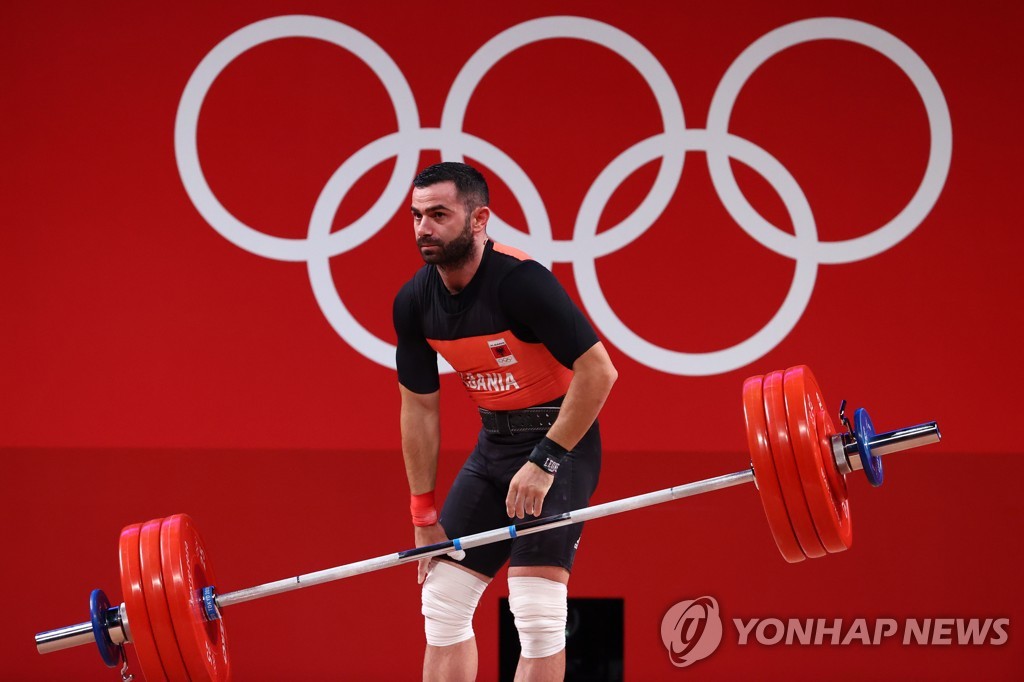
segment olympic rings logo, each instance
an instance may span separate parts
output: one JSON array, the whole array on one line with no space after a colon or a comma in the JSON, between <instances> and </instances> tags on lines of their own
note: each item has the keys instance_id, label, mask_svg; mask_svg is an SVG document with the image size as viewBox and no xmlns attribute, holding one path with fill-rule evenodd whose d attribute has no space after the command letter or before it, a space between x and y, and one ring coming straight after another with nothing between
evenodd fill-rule
<instances>
[{"instance_id":1,"label":"olympic rings logo","mask_svg":"<svg viewBox=\"0 0 1024 682\"><path fill-rule=\"evenodd\" d=\"M706 129L687 128L678 94L663 66L643 44L617 28L590 18L563 16L539 18L518 24L493 37L468 60L451 86L438 128L421 128L416 103L409 84L392 58L369 37L342 23L321 17L296 15L266 19L240 29L215 46L198 65L182 94L175 122L175 150L178 169L188 195L203 218L224 237L244 250L270 259L305 262L315 298L333 329L360 354L384 366L394 368L395 347L367 331L345 307L331 277L329 259L361 245L384 227L406 201L421 150L439 150L443 159L460 161L468 154L499 175L523 209L527 231L516 230L493 212L489 228L494 239L527 252L543 264L571 263L582 303L603 336L636 361L665 373L694 376L720 374L744 366L768 353L792 331L809 303L819 265L852 262L872 257L901 241L919 226L935 204L945 184L951 160L952 132L949 110L939 84L924 61L907 44L878 27L851 19L817 18L798 21L770 31L747 47L728 68L712 97ZM766 150L729 132L731 110L744 84L770 57L794 45L817 40L843 40L866 46L888 58L908 76L924 104L930 130L929 158L920 185L903 209L887 223L857 238L827 242L819 240L813 213L800 186L782 164ZM291 36L318 39L348 50L371 68L383 84L397 114L397 131L373 141L348 158L329 179L315 203L305 239L282 238L257 231L228 212L214 195L202 171L197 148L197 127L203 101L216 78L235 58L257 45ZM498 147L461 129L469 101L485 74L506 55L533 43L558 37L594 42L625 58L649 85L659 108L663 131L624 150L600 173L584 197L569 240L554 239L543 199L522 168ZM658 220L677 188L687 150L705 152L714 188L732 219L759 244L795 262L794 278L780 308L764 327L733 347L702 353L679 352L653 344L627 327L609 306L596 273L596 259L629 245ZM332 234L332 221L346 193L370 168L395 157L394 170L380 197L364 215ZM638 207L618 224L597 234L598 220L615 189L638 168L655 159L662 159L655 182ZM738 188L729 159L738 160L761 175L781 198L794 227L794 235L777 228L757 212ZM441 371L452 371L441 359Z\"/></svg>"}]
</instances>

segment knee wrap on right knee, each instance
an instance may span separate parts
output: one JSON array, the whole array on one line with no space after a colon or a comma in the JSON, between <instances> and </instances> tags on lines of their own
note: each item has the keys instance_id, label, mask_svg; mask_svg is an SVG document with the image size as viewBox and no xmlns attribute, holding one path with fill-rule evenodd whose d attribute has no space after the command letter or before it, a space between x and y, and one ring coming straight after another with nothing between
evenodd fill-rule
<instances>
[{"instance_id":1,"label":"knee wrap on right knee","mask_svg":"<svg viewBox=\"0 0 1024 682\"><path fill-rule=\"evenodd\" d=\"M427 643L432 646L449 646L473 638L472 619L477 605L487 583L470 573L455 567L442 560L434 565L424 582L421 593L422 613L425 619L425 631Z\"/></svg>"},{"instance_id":2,"label":"knee wrap on right knee","mask_svg":"<svg viewBox=\"0 0 1024 682\"><path fill-rule=\"evenodd\" d=\"M509 606L515 618L515 624L519 633L523 658L543 658L557 653L565 647L565 630L567 619L567 588L565 584L544 578L536 577L510 577L508 581L509 587Z\"/></svg>"}]
</instances>

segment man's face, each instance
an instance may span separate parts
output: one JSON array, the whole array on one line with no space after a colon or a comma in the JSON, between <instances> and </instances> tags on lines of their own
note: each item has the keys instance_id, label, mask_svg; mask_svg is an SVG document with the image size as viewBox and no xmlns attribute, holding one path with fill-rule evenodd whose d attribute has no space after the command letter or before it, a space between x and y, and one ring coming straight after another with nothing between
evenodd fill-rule
<instances>
[{"instance_id":1,"label":"man's face","mask_svg":"<svg viewBox=\"0 0 1024 682\"><path fill-rule=\"evenodd\" d=\"M444 269L454 269L468 261L474 251L474 237L472 227L472 216L458 196L454 183L449 181L422 188L413 188L411 210L413 217L416 242L425 263L438 266Z\"/></svg>"}]
</instances>

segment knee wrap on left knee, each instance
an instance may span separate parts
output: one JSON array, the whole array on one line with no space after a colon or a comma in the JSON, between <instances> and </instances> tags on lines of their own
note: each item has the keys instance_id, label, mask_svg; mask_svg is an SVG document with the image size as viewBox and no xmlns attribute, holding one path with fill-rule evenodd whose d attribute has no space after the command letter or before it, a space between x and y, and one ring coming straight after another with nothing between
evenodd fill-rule
<instances>
[{"instance_id":1,"label":"knee wrap on left knee","mask_svg":"<svg viewBox=\"0 0 1024 682\"><path fill-rule=\"evenodd\" d=\"M434 565L423 584L421 595L422 605L422 613L425 619L425 631L427 643L432 646L448 646L473 638L472 619L479 600L487 584L475 576L443 561Z\"/></svg>"},{"instance_id":2,"label":"knee wrap on left knee","mask_svg":"<svg viewBox=\"0 0 1024 682\"><path fill-rule=\"evenodd\" d=\"M567 586L559 582L537 577L512 577L508 579L509 589L509 606L515 618L515 624L519 633L523 658L540 658L553 655L565 648L565 629L567 618Z\"/></svg>"}]
</instances>

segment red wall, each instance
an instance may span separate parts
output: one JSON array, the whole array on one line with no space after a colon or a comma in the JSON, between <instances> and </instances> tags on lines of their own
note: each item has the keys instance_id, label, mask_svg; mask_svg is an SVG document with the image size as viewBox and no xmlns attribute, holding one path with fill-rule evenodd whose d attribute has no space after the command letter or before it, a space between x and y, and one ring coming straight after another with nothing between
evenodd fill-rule
<instances>
[{"instance_id":1,"label":"red wall","mask_svg":"<svg viewBox=\"0 0 1024 682\"><path fill-rule=\"evenodd\" d=\"M92 650L38 657L29 642L32 632L84 619L87 590L100 585L117 598L116 533L128 523L188 510L205 532L225 591L400 549L409 544L393 370L357 351L349 323L338 323L337 301L380 343L393 343L389 302L418 263L404 209L410 176L396 175L397 198L350 250L329 252L381 195L396 164L386 157L322 216L313 210L331 176L361 149L397 129L442 127L446 100L462 69L490 39L529 20L560 15L587 17L586 38L600 40L604 32L657 82L654 92L629 60L594 42L554 37L511 52L489 69L468 101L463 128L493 179L493 206L535 255L553 254L553 269L598 327L621 374L602 419L607 454L598 502L746 467L740 388L744 377L799 363L812 365L834 410L842 397L869 408L880 430L935 418L945 442L886 464L891 477L880 491L852 481L857 545L843 555L790 567L776 554L754 490L732 490L589 525L571 590L578 596L623 596L626 601L626 673L630 679L769 677L1019 678L1024 655L1015 630L1024 610L1017 570L1021 549L1018 343L1021 333L1017 212L1022 9L1001 3L788 2L779 3L522 3L497 11L475 2L367 4L256 2L243 6L7 3L1 10L3 83L0 309L0 444L6 472L0 479L9 558L2 568L21 615L2 624L5 671L12 679L107 678ZM234 608L228 626L238 679L280 679L304 674L346 679L415 678L422 647L413 570L398 569ZM220 204L254 233L291 241L283 248L235 244L195 205L196 175L184 167L183 92L200 63L228 36L263 19L301 13L340 22L370 39L373 64L392 59L416 104L396 114L387 90L364 61L325 40L282 38L243 52L212 82L198 118L196 146L205 178ZM731 618L1010 618L1009 641L1002 646L738 646ZM771 31L820 16L862 21L855 35L902 60L845 39L802 42L766 60L738 91L725 138L709 110L731 64ZM659 638L660 618L673 603L706 594L716 596L728 621L719 652L686 671L671 667ZM667 156L664 174L678 172L677 144L689 144L678 187L669 184L662 213L643 203L662 169L659 156L620 184L598 184L591 198L608 199L593 239L575 226L591 187L621 153L666 129L658 104L684 113L667 116L671 137L646 143ZM445 443L440 486L446 488L474 437L475 416L455 378L444 380ZM734 154L731 167L752 209L780 228L758 243L738 196L715 190L708 151ZM585 281L593 266L611 310L633 335L673 352L705 355L677 371L612 328ZM495 677L498 583L485 599L477 623L483 680ZM814 280L776 338L748 340L782 308L794 277ZM871 249L867 235L902 214L931 172L903 237ZM416 156L412 136L403 141L399 171L441 159L435 146ZM750 348L729 364L711 353L742 344ZM321 245L307 235L330 224L337 235ZM617 228L639 206L640 229ZM329 267L328 288L313 285L318 267ZM931 78L939 87L922 97L914 86ZM544 244L544 218L562 247ZM276 19L286 33L299 23Z\"/></svg>"}]
</instances>

